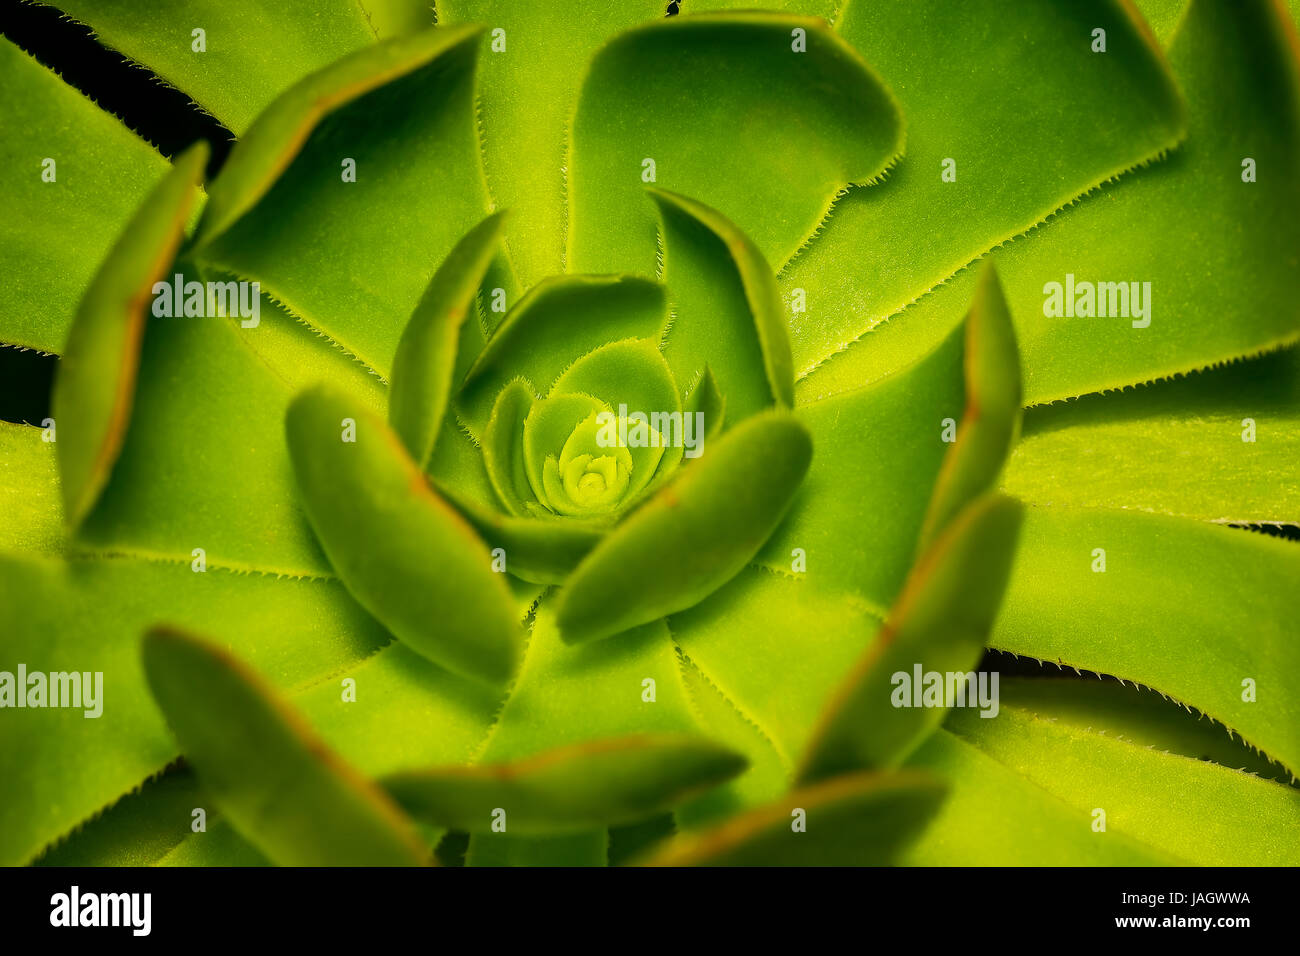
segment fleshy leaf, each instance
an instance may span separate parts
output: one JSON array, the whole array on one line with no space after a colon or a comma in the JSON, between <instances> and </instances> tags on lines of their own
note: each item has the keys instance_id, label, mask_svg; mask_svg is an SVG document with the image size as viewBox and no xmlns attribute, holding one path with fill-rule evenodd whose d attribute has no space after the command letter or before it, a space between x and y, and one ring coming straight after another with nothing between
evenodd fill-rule
<instances>
[{"instance_id":1,"label":"fleshy leaf","mask_svg":"<svg viewBox=\"0 0 1300 956\"><path fill-rule=\"evenodd\" d=\"M140 790L128 795L47 850L33 864L39 866L152 866L185 839L193 823L192 810L198 806L206 808L209 828L219 819L219 811L205 803L204 795L193 772L188 767L174 767L144 783Z\"/></svg>"},{"instance_id":2,"label":"fleshy leaf","mask_svg":"<svg viewBox=\"0 0 1300 956\"><path fill-rule=\"evenodd\" d=\"M724 434L713 447L601 541L572 574L560 595L558 617L564 640L576 642L605 637L692 606L735 576L757 551L784 514L807 471L813 448L807 430L788 413L771 412L753 416Z\"/></svg>"},{"instance_id":3,"label":"fleshy leaf","mask_svg":"<svg viewBox=\"0 0 1300 956\"><path fill-rule=\"evenodd\" d=\"M1254 360L1147 385L1123 393L1087 396L1068 403L1033 407L1026 415L1024 435L1009 460L1002 487L1008 492L1032 503L1092 507L1129 508L1216 521L1300 523L1300 348L1292 347Z\"/></svg>"},{"instance_id":4,"label":"fleshy leaf","mask_svg":"<svg viewBox=\"0 0 1300 956\"><path fill-rule=\"evenodd\" d=\"M31 673L102 674L102 689L83 688L83 709L41 707L6 710L0 725L0 777L26 780L25 786L0 788L0 864L17 865L172 762L179 754L149 696L140 663L139 637L159 620L212 634L282 688L306 687L374 652L391 638L351 600L336 580L210 570L200 574L186 559L77 557L64 561L0 554L0 618L5 621L1 669L13 673L20 663ZM84 716L102 707L98 718Z\"/></svg>"},{"instance_id":5,"label":"fleshy leaf","mask_svg":"<svg viewBox=\"0 0 1300 956\"><path fill-rule=\"evenodd\" d=\"M790 408L794 401L793 371L788 330L773 272L754 243L717 211L678 194L658 189L649 191L659 207L664 226L665 276L673 304L674 320L664 353L679 383L691 382L704 366L709 364L722 392L731 397L732 414L737 421L774 403Z\"/></svg>"},{"instance_id":6,"label":"fleshy leaf","mask_svg":"<svg viewBox=\"0 0 1300 956\"><path fill-rule=\"evenodd\" d=\"M990 495L975 502L948 524L917 564L877 639L834 695L802 763L798 779L806 783L857 769L886 769L900 763L943 721L943 707L899 706L897 674L914 672L969 675L978 663L994 621L1010 571L1021 514L1020 506L1013 500ZM962 699L975 689L963 683ZM912 692L921 693L919 679Z\"/></svg>"},{"instance_id":7,"label":"fleshy leaf","mask_svg":"<svg viewBox=\"0 0 1300 956\"><path fill-rule=\"evenodd\" d=\"M565 157L573 111L583 71L592 53L610 36L637 23L665 16L664 0L570 0L564 4L519 2L515 0L441 0L436 4L440 24L477 23L490 27L489 51L482 59L478 99L479 119L483 134L483 166L495 202L514 211L508 239L511 261L525 288L545 276L562 271L566 197Z\"/></svg>"},{"instance_id":8,"label":"fleshy leaf","mask_svg":"<svg viewBox=\"0 0 1300 956\"><path fill-rule=\"evenodd\" d=\"M584 423L609 410L605 403L590 395L562 393L551 395L531 407L522 429L522 442L525 473L534 496L550 510L564 505L565 493L559 489L557 500L553 501L547 489L546 472L550 472L552 487L558 480L558 458L569 437ZM630 451L621 448L624 469L630 465Z\"/></svg>"},{"instance_id":9,"label":"fleshy leaf","mask_svg":"<svg viewBox=\"0 0 1300 956\"><path fill-rule=\"evenodd\" d=\"M375 40L359 5L345 0L317 0L310 5L278 4L269 8L252 0L188 0L183 6L172 4L141 5L133 0L58 0L53 5L92 28L98 39L187 93L235 133L242 134L261 109L296 80ZM197 29L203 30L203 51L198 49Z\"/></svg>"},{"instance_id":10,"label":"fleshy leaf","mask_svg":"<svg viewBox=\"0 0 1300 956\"><path fill-rule=\"evenodd\" d=\"M538 606L525 658L513 690L478 759L489 763L526 759L546 749L588 741L597 737L642 733L700 734L681 680L675 651L663 622L656 621L623 635L619 640L572 646L563 642L555 624L552 600ZM577 865L605 865L608 859L608 832L604 828L552 838L512 837L507 819L507 832L472 835L467 856L468 865L518 865L530 863Z\"/></svg>"},{"instance_id":11,"label":"fleshy leaf","mask_svg":"<svg viewBox=\"0 0 1300 956\"><path fill-rule=\"evenodd\" d=\"M774 749L782 765L782 784L788 784L831 694L872 643L884 618L852 594L834 592L818 586L811 570L805 573L780 572L748 566L726 585L695 606L667 619L675 641L698 674ZM791 640L795 634L817 635L815 641Z\"/></svg>"},{"instance_id":12,"label":"fleshy leaf","mask_svg":"<svg viewBox=\"0 0 1300 956\"><path fill-rule=\"evenodd\" d=\"M392 366L388 421L421 468L430 461L453 387L453 372L457 363L462 324L478 320L473 313L476 294L498 248L504 223L504 213L494 214L468 233L442 263L403 331Z\"/></svg>"},{"instance_id":13,"label":"fleshy leaf","mask_svg":"<svg viewBox=\"0 0 1300 956\"><path fill-rule=\"evenodd\" d=\"M705 440L711 440L721 433L725 420L726 400L719 387L710 367L706 364L701 375L685 398L685 413L690 414L703 414L705 425Z\"/></svg>"},{"instance_id":14,"label":"fleshy leaf","mask_svg":"<svg viewBox=\"0 0 1300 956\"><path fill-rule=\"evenodd\" d=\"M998 718L987 721L971 710L954 711L947 728L1023 777L1091 817L1098 808L1105 811L1106 832L1094 836L1106 839L1115 830L1166 853L1198 865L1295 865L1300 862L1300 843L1281 836L1300 828L1300 790L1194 757L1164 752L1132 739L1126 722L1118 715L1109 720L1090 715L1088 724L1079 724L1071 714L1039 695L1029 704L1020 700L1017 683L1003 684ZM1193 720L1179 708L1167 705L1185 720ZM1092 691L1103 689L1095 680L1084 685Z\"/></svg>"},{"instance_id":15,"label":"fleshy leaf","mask_svg":"<svg viewBox=\"0 0 1300 956\"><path fill-rule=\"evenodd\" d=\"M0 511L5 516L0 525L0 550L24 553L59 554L63 548L62 502L58 493L56 460L52 443L41 440L44 429L0 421Z\"/></svg>"},{"instance_id":16,"label":"fleshy leaf","mask_svg":"<svg viewBox=\"0 0 1300 956\"><path fill-rule=\"evenodd\" d=\"M677 809L673 817L680 829L694 829L712 824L742 809L769 802L787 789L789 780L788 763L777 750L773 742L684 655L678 654L680 669L690 706L700 726L720 742L745 754L750 763L750 769L734 781L716 788Z\"/></svg>"},{"instance_id":17,"label":"fleshy leaf","mask_svg":"<svg viewBox=\"0 0 1300 956\"><path fill-rule=\"evenodd\" d=\"M1027 512L1011 581L990 645L998 649L1141 683L1203 712L1296 773L1300 768L1300 701L1284 688L1300 668L1300 644L1295 639L1295 623L1300 616L1300 545L1264 535L1158 515L1100 509L1030 507Z\"/></svg>"},{"instance_id":18,"label":"fleshy leaf","mask_svg":"<svg viewBox=\"0 0 1300 956\"><path fill-rule=\"evenodd\" d=\"M789 515L762 550L759 562L776 571L788 570L795 548L806 554L810 583L826 591L858 594L883 614L901 587L914 559L931 489L948 449L944 433L955 429L964 405L963 368L964 338L957 329L939 347L916 364L874 383L800 405L795 412L813 435L817 451L807 479Z\"/></svg>"},{"instance_id":19,"label":"fleshy leaf","mask_svg":"<svg viewBox=\"0 0 1300 956\"><path fill-rule=\"evenodd\" d=\"M322 385L302 393L290 406L286 424L290 455L304 500L305 509L327 555L352 595L396 636L433 661L457 673L498 684L510 678L519 654L520 636L503 576L493 573L489 551L472 529L433 489L384 421L349 397Z\"/></svg>"},{"instance_id":20,"label":"fleshy leaf","mask_svg":"<svg viewBox=\"0 0 1300 956\"><path fill-rule=\"evenodd\" d=\"M986 251L1042 223L1050 214L1112 178L1173 148L1187 133L1183 104L1156 42L1126 2L1067 3L1033 2L1016 7L1014 28L1007 28L1008 7L1000 0L972 0L955 5L945 0L889 0L849 4L836 27L891 82L908 125L907 153L882 186L853 190L837 203L822 235L789 266L781 259L783 298L803 289L807 311L794 315L792 334L796 372L801 377L872 328L933 290ZM968 306L968 293L953 297L947 331ZM872 347L864 341L829 363L851 362ZM1092 53L1093 29L1105 30L1107 53ZM1020 302L1006 289L1014 314ZM913 355L924 354L942 331Z\"/></svg>"},{"instance_id":21,"label":"fleshy leaf","mask_svg":"<svg viewBox=\"0 0 1300 956\"><path fill-rule=\"evenodd\" d=\"M256 279L294 313L380 375L387 375L403 326L447 253L488 213L473 115L473 80L480 31L476 28L437 28L375 44L342 59L299 82L272 103L236 145L212 186L193 253L202 262L244 278Z\"/></svg>"},{"instance_id":22,"label":"fleshy leaf","mask_svg":"<svg viewBox=\"0 0 1300 956\"><path fill-rule=\"evenodd\" d=\"M917 772L850 774L790 792L775 802L739 816L711 831L680 838L646 863L655 866L877 866L894 862L900 852L922 831L945 797L945 787L938 777ZM802 821L806 829L796 827Z\"/></svg>"},{"instance_id":23,"label":"fleshy leaf","mask_svg":"<svg viewBox=\"0 0 1300 956\"><path fill-rule=\"evenodd\" d=\"M121 450L131 415L142 339L154 283L164 275L180 245L207 158L207 145L201 142L187 151L141 206L97 272L85 294L71 328L52 396L53 416L59 428L57 448L66 519L71 528L79 526L96 503Z\"/></svg>"},{"instance_id":24,"label":"fleshy leaf","mask_svg":"<svg viewBox=\"0 0 1300 956\"><path fill-rule=\"evenodd\" d=\"M646 446L635 445L627 450L633 462L631 479L625 493L625 500L630 500L649 485L658 468L668 469L682 455L685 421L679 429L673 418L681 414L681 406L678 385L669 366L653 340L639 339L611 343L580 358L555 381L553 394L574 393L591 395L604 401L615 415L621 414L624 405L629 414L637 413L649 416L650 444Z\"/></svg>"},{"instance_id":25,"label":"fleshy leaf","mask_svg":"<svg viewBox=\"0 0 1300 956\"><path fill-rule=\"evenodd\" d=\"M747 767L745 757L705 740L659 735L642 735L589 742L558 749L514 763L416 770L382 779L382 786L413 816L447 828L468 832L490 832L496 807L506 811L509 832L551 834L631 823L665 811L687 797L729 779Z\"/></svg>"},{"instance_id":26,"label":"fleshy leaf","mask_svg":"<svg viewBox=\"0 0 1300 956\"><path fill-rule=\"evenodd\" d=\"M678 16L625 31L593 57L578 100L568 161L570 207L565 266L572 271L651 271L655 266L656 234L651 207L636 194L651 181L715 208L749 236L769 262L781 265L813 234L839 192L849 183L864 183L878 177L903 148L902 120L891 94L855 50L818 19L778 13L746 12Z\"/></svg>"},{"instance_id":27,"label":"fleshy leaf","mask_svg":"<svg viewBox=\"0 0 1300 956\"><path fill-rule=\"evenodd\" d=\"M332 754L308 727L261 679L217 646L170 630L153 630L144 640L144 666L150 689L189 760L196 766L201 783L240 832L280 865L422 865L430 854L409 822L387 796Z\"/></svg>"},{"instance_id":28,"label":"fleshy leaf","mask_svg":"<svg viewBox=\"0 0 1300 956\"><path fill-rule=\"evenodd\" d=\"M1300 45L1293 26L1274 0L1196 0L1190 4L1169 49L1170 63L1189 103L1188 141L1164 161L1116 184L1105 202L1086 202L999 256L999 272L1018 327L1026 371L1026 401L1036 403L1166 377L1268 349L1300 339L1300 311L1293 291L1300 283L1300 216L1300 182L1289 173L1300 161ZM1082 282L1144 283L1144 316L1137 315L1130 290L1130 318L1046 317L1048 282L1066 283L1067 274ZM1245 159L1252 159L1257 181L1245 182Z\"/></svg>"},{"instance_id":29,"label":"fleshy leaf","mask_svg":"<svg viewBox=\"0 0 1300 956\"><path fill-rule=\"evenodd\" d=\"M935 482L919 540L923 549L972 500L995 486L1011 448L1015 445L1021 418L1021 373L1013 326L992 265L986 265L981 271L978 289L965 323L964 368L966 402L953 447L948 451Z\"/></svg>"},{"instance_id":30,"label":"fleshy leaf","mask_svg":"<svg viewBox=\"0 0 1300 956\"><path fill-rule=\"evenodd\" d=\"M525 466L524 427L534 406L534 396L531 387L524 380L516 379L507 384L498 394L485 430L481 446L484 465L493 489L501 503L510 514L518 516L528 514L526 503L536 501Z\"/></svg>"},{"instance_id":31,"label":"fleshy leaf","mask_svg":"<svg viewBox=\"0 0 1300 956\"><path fill-rule=\"evenodd\" d=\"M1300 316L1292 292L1300 275L1300 260L1289 252L1300 244L1300 184L1290 175L1267 175L1267 170L1294 169L1300 149L1300 70L1295 29L1273 0L1197 0L1189 5L1169 48L1170 66L1188 101L1187 141L1158 163L1125 176L998 253L999 276L1016 325L1025 372L1025 401L1035 404L1169 377L1286 345L1300 339ZM923 300L913 322L910 308L876 331L901 322L888 351L902 353L904 342L921 351L958 320L966 301L956 282ZM880 347L868 339L825 365L827 375L858 377ZM819 242L812 255L849 256L850 250ZM795 284L808 277L796 270L787 278ZM1115 61L1113 42L1109 53L1093 59ZM832 301L845 301L842 293L826 290ZM1189 268L1189 263L1215 263L1213 267ZM1058 76L1074 75L1053 64Z\"/></svg>"},{"instance_id":32,"label":"fleshy leaf","mask_svg":"<svg viewBox=\"0 0 1300 956\"><path fill-rule=\"evenodd\" d=\"M208 567L302 575L329 575L332 571L304 515L283 440L283 418L294 391L246 345L261 341L265 322L246 330L234 317L150 317L145 329L130 425L113 472L95 508L76 533L77 548L102 553L144 554L189 562L201 547ZM374 407L371 393L351 391L359 405Z\"/></svg>"},{"instance_id":33,"label":"fleshy leaf","mask_svg":"<svg viewBox=\"0 0 1300 956\"><path fill-rule=\"evenodd\" d=\"M1092 814L1065 803L966 741L942 728L924 743L909 763L909 767L936 774L949 781L949 796L925 832L899 860L906 865L947 866L958 864L993 866L1159 866L1186 865L1187 861L1165 854L1122 832L1095 833Z\"/></svg>"},{"instance_id":34,"label":"fleshy leaf","mask_svg":"<svg viewBox=\"0 0 1300 956\"><path fill-rule=\"evenodd\" d=\"M6 281L0 285L0 315L5 316L0 341L50 353L61 352L73 313L96 269L135 210L165 172L168 164L148 144L5 38L0 38L0 72L5 78L0 90L0 190L6 198L5 215L0 223L0 254L6 264ZM52 162L53 182L44 181L45 163Z\"/></svg>"}]
</instances>

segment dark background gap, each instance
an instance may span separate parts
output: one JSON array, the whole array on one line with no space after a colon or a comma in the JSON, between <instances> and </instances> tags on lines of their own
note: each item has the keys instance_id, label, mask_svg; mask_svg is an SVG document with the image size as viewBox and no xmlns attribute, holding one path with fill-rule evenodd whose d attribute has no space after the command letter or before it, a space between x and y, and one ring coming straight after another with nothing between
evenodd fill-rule
<instances>
[{"instance_id":1,"label":"dark background gap","mask_svg":"<svg viewBox=\"0 0 1300 956\"><path fill-rule=\"evenodd\" d=\"M53 7L37 6L18 0L0 1L0 33L85 95L171 159L200 138L207 140L212 150L206 173L209 180L218 172L232 148L234 135L212 116L202 111L186 94L166 84L159 77L96 41L89 27L69 19Z\"/></svg>"}]
</instances>

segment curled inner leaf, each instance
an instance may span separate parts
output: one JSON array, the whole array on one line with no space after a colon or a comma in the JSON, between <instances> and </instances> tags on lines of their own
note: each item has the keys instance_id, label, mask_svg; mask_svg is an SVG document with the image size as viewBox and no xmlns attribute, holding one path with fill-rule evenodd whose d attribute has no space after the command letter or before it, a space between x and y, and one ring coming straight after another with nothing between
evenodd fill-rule
<instances>
[{"instance_id":1,"label":"curled inner leaf","mask_svg":"<svg viewBox=\"0 0 1300 956\"><path fill-rule=\"evenodd\" d=\"M576 569L560 595L558 617L564 639L575 642L605 637L692 606L732 578L754 555L786 511L813 457L811 439L805 428L788 413L774 411L751 417L725 434L707 454L656 493L654 497L610 533Z\"/></svg>"}]
</instances>

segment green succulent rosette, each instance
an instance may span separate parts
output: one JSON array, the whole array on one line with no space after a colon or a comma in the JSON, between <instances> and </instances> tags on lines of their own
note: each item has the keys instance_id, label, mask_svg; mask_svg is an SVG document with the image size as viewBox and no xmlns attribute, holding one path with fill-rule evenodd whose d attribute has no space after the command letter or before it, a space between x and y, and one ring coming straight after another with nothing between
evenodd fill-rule
<instances>
[{"instance_id":1,"label":"green succulent rosette","mask_svg":"<svg viewBox=\"0 0 1300 956\"><path fill-rule=\"evenodd\" d=\"M793 2L745 12L643 3L546 5L450 0L436 5L341 0L255 12L243 2L192 2L143 19L129 3L56 4L227 125L237 143L210 182L201 146L168 160L8 40L0 40L0 159L12 208L1 229L0 344L59 356L49 420L0 426L0 672L102 674L102 716L42 705L0 710L0 815L0 863L203 864L1295 863L1300 733L1295 697L1300 558L1295 543L1227 526L1296 523L1300 321L1295 308L1300 107L1295 9L1271 0ZM1018 660L1102 675L1092 682L1005 673L994 709L900 704L898 675L971 673ZM1044 289L1074 283L1148 283L1141 315L1055 314ZM254 312L160 316L155 296L173 280L256 291Z\"/></svg>"}]
</instances>

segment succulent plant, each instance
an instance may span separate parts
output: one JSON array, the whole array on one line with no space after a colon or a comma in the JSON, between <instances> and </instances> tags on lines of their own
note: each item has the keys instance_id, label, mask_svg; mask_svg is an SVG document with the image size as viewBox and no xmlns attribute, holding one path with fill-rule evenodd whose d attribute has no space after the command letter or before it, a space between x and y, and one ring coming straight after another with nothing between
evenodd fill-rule
<instances>
[{"instance_id":1,"label":"succulent plant","mask_svg":"<svg viewBox=\"0 0 1300 956\"><path fill-rule=\"evenodd\" d=\"M58 0L58 8L223 123L237 142L210 182L201 143L168 162L143 140L8 40L0 40L0 157L10 209L1 230L0 343L60 356L48 419L0 426L0 862L128 864L603 863L1251 864L1300 862L1300 546L1245 526L1292 525L1300 512L1300 40L1282 0L862 0L682 5L448 1L380 0L279 4Z\"/></svg>"}]
</instances>

